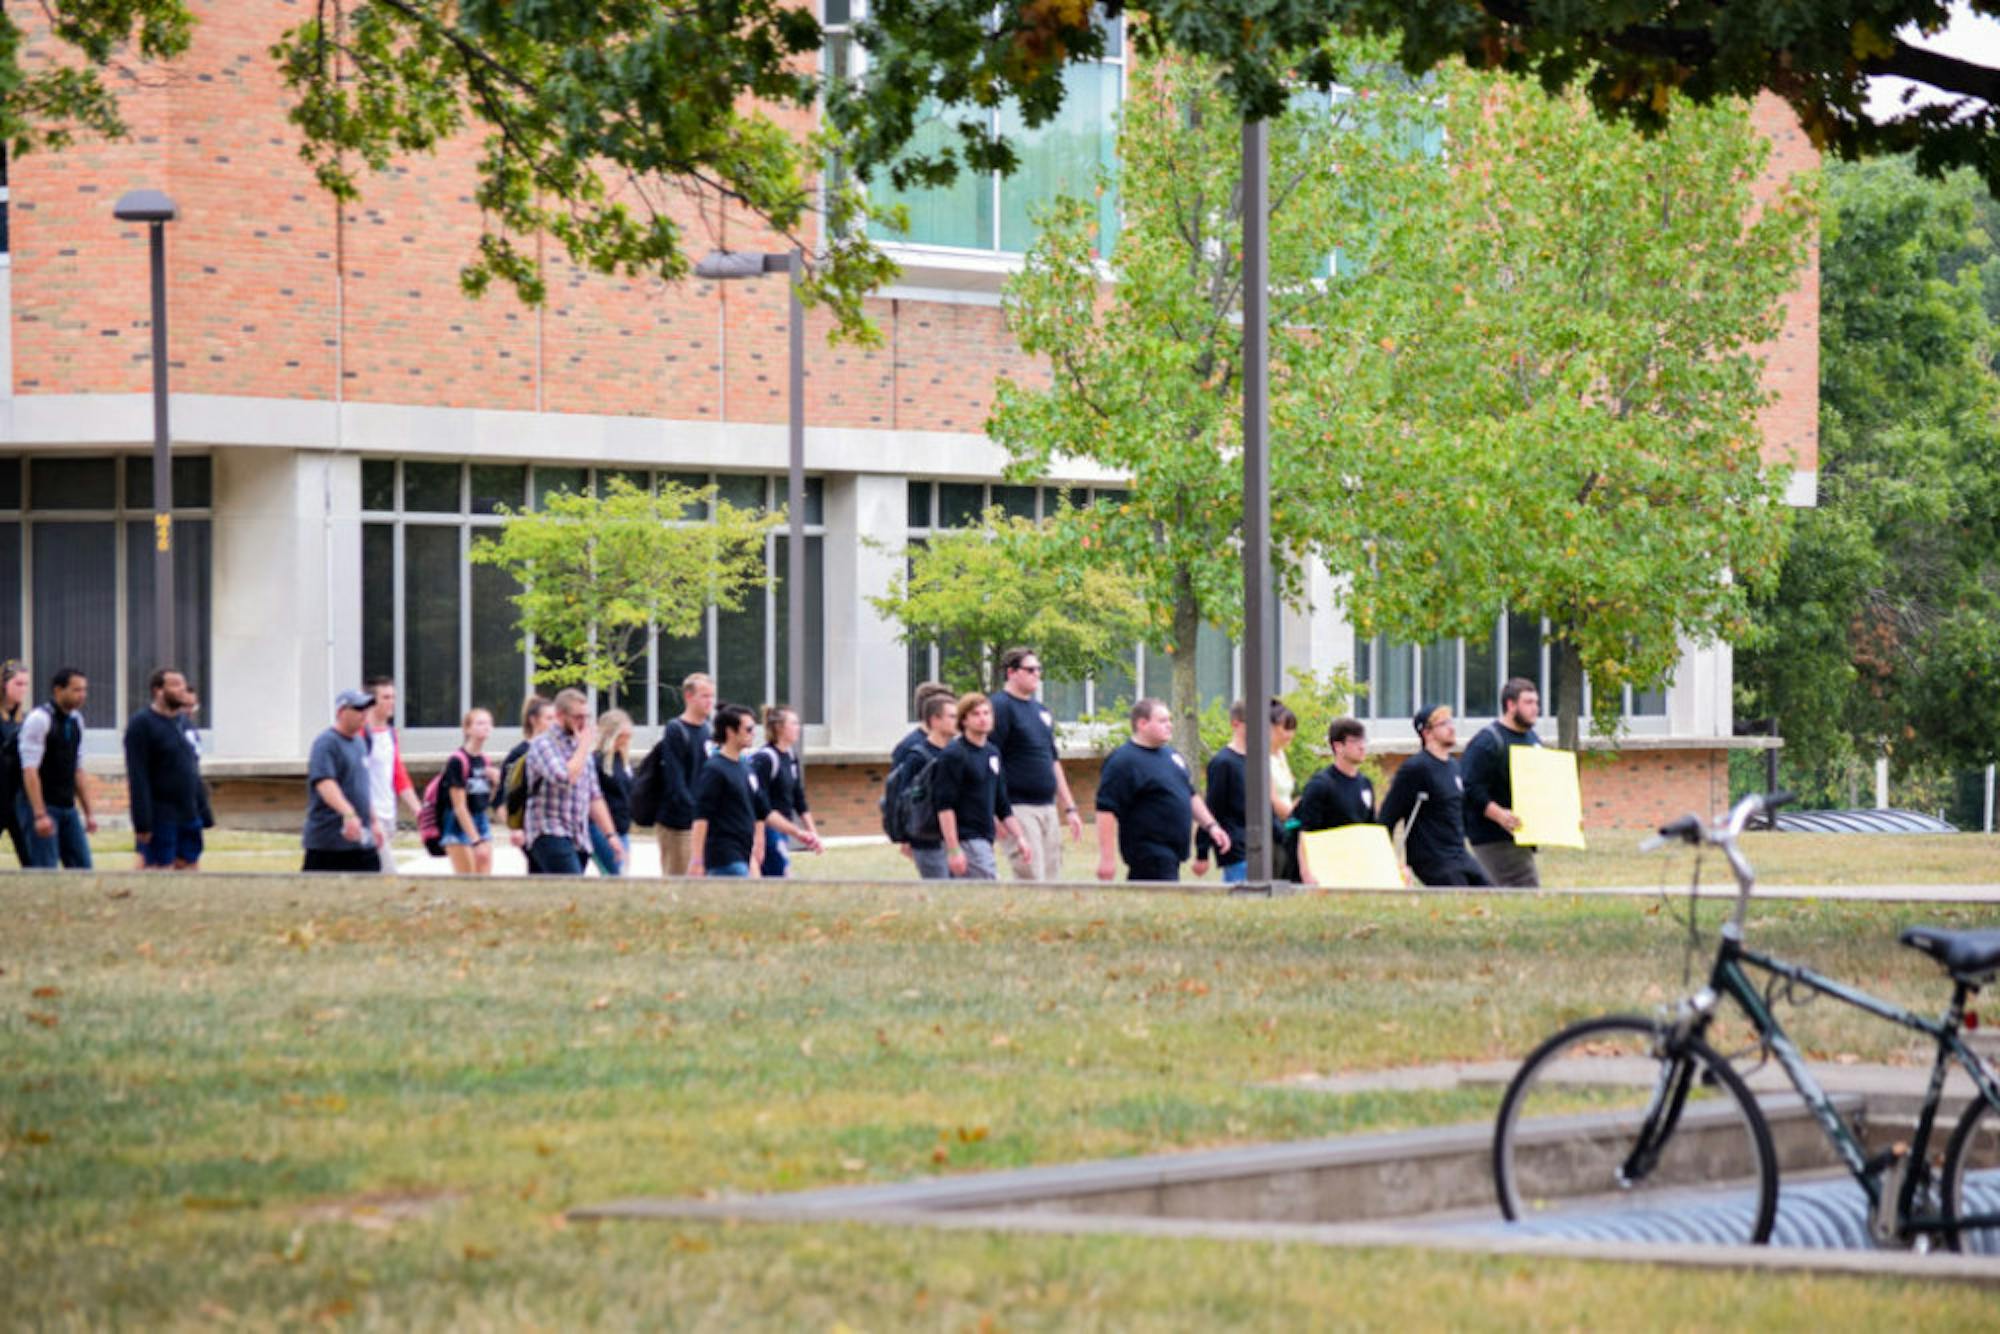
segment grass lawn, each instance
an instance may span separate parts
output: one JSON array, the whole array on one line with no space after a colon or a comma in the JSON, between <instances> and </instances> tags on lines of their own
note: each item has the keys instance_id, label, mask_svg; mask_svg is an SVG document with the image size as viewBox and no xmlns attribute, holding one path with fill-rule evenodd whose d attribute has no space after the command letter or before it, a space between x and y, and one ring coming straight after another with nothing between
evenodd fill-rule
<instances>
[{"instance_id":1,"label":"grass lawn","mask_svg":"<svg viewBox=\"0 0 2000 1334\"><path fill-rule=\"evenodd\" d=\"M1438 1325L1735 1327L1746 1323L1991 1328L1991 1297L1980 1289L1237 1243L691 1224L564 1226L565 1207L632 1194L764 1191L1489 1117L1492 1097L1464 1092L1331 1097L1264 1085L1287 1075L1518 1055L1566 1017L1662 1002L1681 991L1680 928L1646 901L1297 898L1275 901L891 887L427 882L415 888L214 877L160 877L114 895L76 885L8 885L0 964L0 1310L19 1326L374 1325L892 1328ZM1772 902L1758 908L1753 939L1926 1009L1944 999L1930 966L1892 941L1905 922L1990 923L1991 910ZM1825 1057L1907 1059L1903 1035L1822 1003L1786 1018L1804 1047Z\"/></svg>"}]
</instances>

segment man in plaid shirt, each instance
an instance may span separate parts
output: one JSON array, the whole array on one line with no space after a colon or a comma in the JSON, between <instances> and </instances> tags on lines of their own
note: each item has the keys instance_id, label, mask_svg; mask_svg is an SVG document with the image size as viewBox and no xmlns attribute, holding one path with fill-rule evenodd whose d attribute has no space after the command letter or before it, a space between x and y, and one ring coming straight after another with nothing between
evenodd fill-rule
<instances>
[{"instance_id":1,"label":"man in plaid shirt","mask_svg":"<svg viewBox=\"0 0 2000 1334\"><path fill-rule=\"evenodd\" d=\"M530 793L525 810L525 835L530 851L530 872L545 874L583 874L583 850L589 847L589 825L594 822L607 836L620 863L625 858L609 811L599 789L594 759L596 737L586 695L577 689L564 689L553 700L558 722L534 740L526 755Z\"/></svg>"}]
</instances>

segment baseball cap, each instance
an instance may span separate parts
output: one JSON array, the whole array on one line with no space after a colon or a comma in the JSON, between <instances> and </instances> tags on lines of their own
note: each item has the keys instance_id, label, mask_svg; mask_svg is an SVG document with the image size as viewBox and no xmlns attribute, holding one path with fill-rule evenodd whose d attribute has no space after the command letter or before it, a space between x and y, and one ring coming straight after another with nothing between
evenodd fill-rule
<instances>
[{"instance_id":1,"label":"baseball cap","mask_svg":"<svg viewBox=\"0 0 2000 1334\"><path fill-rule=\"evenodd\" d=\"M362 690L350 688L342 691L337 696L335 702L336 711L349 708L358 709L371 708L375 702L375 696Z\"/></svg>"},{"instance_id":2,"label":"baseball cap","mask_svg":"<svg viewBox=\"0 0 2000 1334\"><path fill-rule=\"evenodd\" d=\"M1438 720L1451 717L1451 709L1448 704L1436 703L1427 706L1414 715L1413 725L1419 736Z\"/></svg>"}]
</instances>

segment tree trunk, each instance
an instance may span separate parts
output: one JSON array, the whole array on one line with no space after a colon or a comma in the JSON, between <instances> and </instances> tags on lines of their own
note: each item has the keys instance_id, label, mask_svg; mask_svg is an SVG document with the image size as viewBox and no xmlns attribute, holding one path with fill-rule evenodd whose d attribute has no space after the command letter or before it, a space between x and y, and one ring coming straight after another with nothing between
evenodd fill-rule
<instances>
[{"instance_id":1,"label":"tree trunk","mask_svg":"<svg viewBox=\"0 0 2000 1334\"><path fill-rule=\"evenodd\" d=\"M1191 579L1185 571L1176 575L1172 618L1171 693L1170 705L1175 719L1175 746L1198 774L1206 760L1199 733L1200 704L1197 685L1196 650L1200 625L1200 611L1193 592Z\"/></svg>"},{"instance_id":2,"label":"tree trunk","mask_svg":"<svg viewBox=\"0 0 2000 1334\"><path fill-rule=\"evenodd\" d=\"M1552 626L1553 640L1551 647L1553 685L1558 697L1557 719L1558 729L1557 747L1573 753L1579 751L1581 702L1583 693L1580 657L1574 645L1560 629Z\"/></svg>"}]
</instances>

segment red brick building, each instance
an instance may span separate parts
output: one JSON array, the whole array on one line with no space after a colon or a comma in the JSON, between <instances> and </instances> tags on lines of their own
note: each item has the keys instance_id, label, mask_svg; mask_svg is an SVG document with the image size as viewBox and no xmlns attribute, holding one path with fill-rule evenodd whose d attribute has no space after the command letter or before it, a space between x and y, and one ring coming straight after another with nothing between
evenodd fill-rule
<instances>
[{"instance_id":1,"label":"red brick building","mask_svg":"<svg viewBox=\"0 0 2000 1334\"><path fill-rule=\"evenodd\" d=\"M469 705L512 716L529 681L501 577L463 557L496 508L624 472L716 481L733 501L782 500L785 453L786 294L781 281L666 286L555 269L545 307L461 295L457 270L479 232L469 151L410 161L366 183L364 202L343 209L317 189L299 156L267 47L302 11L285 4L199 2L196 46L167 79L125 93L133 139L22 159L5 182L12 227L0 287L9 315L0 358L0 654L28 659L37 675L71 664L92 677L92 747L115 769L112 723L140 704L150 639L150 340L144 232L112 221L114 199L140 184L165 189L183 212L169 230L171 360L183 658L205 695L215 777L293 782L336 690L377 669L401 680L409 752L442 756ZM674 685L688 669L710 670L726 698L758 702L790 694L806 713L816 784L840 831L869 825L876 763L907 725L909 684L930 670L871 609L900 559L882 548L998 503L1031 515L1060 487L1117 490L1118 479L1079 468L1036 488L998 485L1002 456L981 433L996 372L1037 377L1004 331L998 284L1017 265L1027 204L1108 156L1124 70L1115 60L1079 73L1059 164L1039 179L974 183L921 209L900 280L869 303L883 346L829 348L821 315L808 333L809 671L803 692L783 682L783 619L770 596L711 621L699 639L657 644L635 712L645 734L677 708ZM1691 648L1671 684L1631 698L1628 756L1586 780L1599 817L1625 824L1711 800L1731 731L1729 650ZM1796 470L1795 500L1810 504L1816 456L1816 269L1808 271L1770 356L1767 458ZM1501 632L1498 663L1465 654L1426 673L1418 649L1389 646L1372 679L1451 680L1462 710L1477 717L1507 665L1545 675L1539 626ZM1287 616L1283 653L1289 666L1354 665L1357 648L1321 578L1311 612ZM1120 680L1052 684L1050 702L1064 717L1164 680L1164 664L1138 652ZM1776 102L1758 106L1757 123L1776 143L1773 178L1812 165L1814 152ZM1234 656L1219 635L1202 647L1205 691L1233 694ZM1379 737L1408 740L1408 712L1381 690Z\"/></svg>"}]
</instances>

